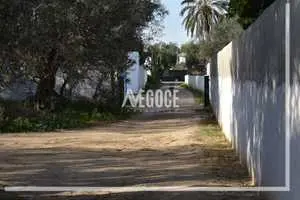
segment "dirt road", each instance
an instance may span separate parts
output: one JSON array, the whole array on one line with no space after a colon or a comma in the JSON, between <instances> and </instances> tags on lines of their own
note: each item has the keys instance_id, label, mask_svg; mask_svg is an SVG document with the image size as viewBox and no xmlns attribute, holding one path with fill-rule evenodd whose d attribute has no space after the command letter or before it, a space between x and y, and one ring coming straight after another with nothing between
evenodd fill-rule
<instances>
[{"instance_id":1,"label":"dirt road","mask_svg":"<svg viewBox=\"0 0 300 200\"><path fill-rule=\"evenodd\" d=\"M186 90L180 90L179 94L181 107L168 113L164 112L145 113L130 120L107 126L95 127L87 130L67 131L53 133L9 134L0 136L0 185L11 186L82 186L105 187L142 186L249 186L250 179L245 168L241 166L234 152L221 133L215 122L211 120L211 114L195 104L192 94ZM80 194L63 193L62 196L45 194L26 194L25 199L112 199L170 199L174 200L185 199L253 199L257 194L249 193L236 194L230 193L175 193L141 192L143 193L103 194L98 195L87 193ZM0 199L8 198L7 194Z\"/></svg>"}]
</instances>

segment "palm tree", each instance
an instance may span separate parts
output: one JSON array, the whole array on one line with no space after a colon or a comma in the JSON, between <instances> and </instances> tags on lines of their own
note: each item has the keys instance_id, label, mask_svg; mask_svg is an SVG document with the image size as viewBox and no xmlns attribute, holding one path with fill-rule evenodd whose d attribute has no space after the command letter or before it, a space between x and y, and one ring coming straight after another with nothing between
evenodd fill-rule
<instances>
[{"instance_id":1,"label":"palm tree","mask_svg":"<svg viewBox=\"0 0 300 200\"><path fill-rule=\"evenodd\" d=\"M198 39L203 40L207 40L209 33L211 30L213 25L219 22L222 17L227 13L229 1L227 0L183 0L181 5L185 7L182 8L180 15L185 18L183 20L183 24L187 30L187 34Z\"/></svg>"}]
</instances>

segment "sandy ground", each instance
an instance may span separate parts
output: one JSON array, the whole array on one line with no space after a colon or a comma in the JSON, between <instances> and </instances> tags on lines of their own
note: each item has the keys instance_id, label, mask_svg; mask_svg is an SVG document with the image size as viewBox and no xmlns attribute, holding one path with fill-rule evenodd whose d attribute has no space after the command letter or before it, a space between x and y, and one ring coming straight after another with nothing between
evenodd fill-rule
<instances>
[{"instance_id":1,"label":"sandy ground","mask_svg":"<svg viewBox=\"0 0 300 200\"><path fill-rule=\"evenodd\" d=\"M81 186L104 187L140 186L250 186L250 180L245 167L241 166L233 150L221 134L211 134L206 133L216 127L215 122L211 121L211 114L195 104L192 94L185 90L181 90L179 95L181 108L168 112L159 111L140 115L129 120L106 126L94 127L87 130L66 131L51 133L9 134L0 136L0 185L11 186ZM257 194L251 193L191 193L142 192L138 193L104 194L85 193L79 194L64 193L60 194L22 194L24 199L82 199L86 200L111 199L160 199L164 200L195 199L258 199ZM0 193L0 199L18 199L14 194Z\"/></svg>"}]
</instances>

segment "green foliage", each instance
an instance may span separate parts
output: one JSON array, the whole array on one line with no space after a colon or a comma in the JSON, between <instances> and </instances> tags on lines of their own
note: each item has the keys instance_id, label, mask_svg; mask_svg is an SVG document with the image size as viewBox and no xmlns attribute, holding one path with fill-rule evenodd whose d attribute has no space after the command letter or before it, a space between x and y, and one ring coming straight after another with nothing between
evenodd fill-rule
<instances>
[{"instance_id":1,"label":"green foliage","mask_svg":"<svg viewBox=\"0 0 300 200\"><path fill-rule=\"evenodd\" d=\"M10 83L20 80L28 80L37 83L37 93L31 100L35 105L26 105L22 103L9 102L0 103L0 132L52 131L51 130L82 127L94 121L109 121L128 116L129 110L120 110L118 103L122 100L123 85L120 76L129 68L128 51L142 51L144 47L144 30L150 26L157 26L167 13L159 0L128 1L120 0L14 0L8 1L0 0L0 90L7 87ZM72 96L72 90L81 80L92 80L98 82L96 91L94 95L95 100L100 96L108 96L110 104L103 106L88 102L71 102L67 99ZM54 90L56 83L56 76L59 72L63 75L64 83L58 95ZM101 93L103 82L111 79L109 95ZM170 62L166 56L166 62ZM65 91L67 87L69 91Z\"/></svg>"},{"instance_id":2,"label":"green foliage","mask_svg":"<svg viewBox=\"0 0 300 200\"><path fill-rule=\"evenodd\" d=\"M150 69L152 74L152 78L156 80L158 83L161 76L164 72L172 67L176 65L177 59L177 55L179 51L179 49L176 44L172 43L156 43L158 44L151 45L147 48L149 59L146 67Z\"/></svg>"},{"instance_id":3,"label":"green foliage","mask_svg":"<svg viewBox=\"0 0 300 200\"><path fill-rule=\"evenodd\" d=\"M261 14L266 8L272 4L275 0L254 0L256 1L250 0L231 0L229 6L229 15L232 17L238 16L238 21L245 29L249 27Z\"/></svg>"},{"instance_id":4,"label":"green foliage","mask_svg":"<svg viewBox=\"0 0 300 200\"><path fill-rule=\"evenodd\" d=\"M186 89L190 88L189 87L186 83L182 83L181 85L180 83L180 87Z\"/></svg>"},{"instance_id":5,"label":"green foliage","mask_svg":"<svg viewBox=\"0 0 300 200\"><path fill-rule=\"evenodd\" d=\"M167 70L171 67L172 67L176 64L177 60L177 55L179 51L179 50L178 46L174 43L169 43L167 44L162 44L160 48L160 59L161 65L163 68L163 70Z\"/></svg>"},{"instance_id":6,"label":"green foliage","mask_svg":"<svg viewBox=\"0 0 300 200\"><path fill-rule=\"evenodd\" d=\"M87 102L68 102L63 109L51 112L44 112L36 113L33 115L27 115L17 116L8 112L14 112L11 110L7 110L8 117L3 121L0 128L0 132L4 133L23 132L37 132L54 131L62 129L79 128L83 128L91 125L100 121L103 122L110 122L122 119L128 118L134 111L127 109L116 109L113 111L108 111L107 112L108 108ZM13 104L17 105L18 103ZM26 109L25 107L22 109Z\"/></svg>"},{"instance_id":7,"label":"green foliage","mask_svg":"<svg viewBox=\"0 0 300 200\"><path fill-rule=\"evenodd\" d=\"M183 45L182 44L181 51L187 54L187 65L192 66L204 60L208 60L216 53L226 46L230 42L239 36L243 31L241 25L237 22L237 18L225 18L218 23L214 25L209 35L209 40L205 40L194 42L190 42Z\"/></svg>"},{"instance_id":8,"label":"green foliage","mask_svg":"<svg viewBox=\"0 0 300 200\"><path fill-rule=\"evenodd\" d=\"M221 18L227 13L228 5L228 0L183 0L181 4L183 7L180 14L184 17L183 23L187 32L191 37L195 37L200 40L207 40L213 25L218 23Z\"/></svg>"},{"instance_id":9,"label":"green foliage","mask_svg":"<svg viewBox=\"0 0 300 200\"><path fill-rule=\"evenodd\" d=\"M207 121L206 124L201 124L201 126L199 128L202 136L211 137L217 139L219 138L223 138L224 136L224 132L223 134L222 130L217 123L213 120L211 121Z\"/></svg>"},{"instance_id":10,"label":"green foliage","mask_svg":"<svg viewBox=\"0 0 300 200\"><path fill-rule=\"evenodd\" d=\"M201 62L200 56L200 47L199 43L193 42L189 42L184 44L181 46L181 52L185 53L186 55L186 65L190 68L197 65Z\"/></svg>"},{"instance_id":11,"label":"green foliage","mask_svg":"<svg viewBox=\"0 0 300 200\"><path fill-rule=\"evenodd\" d=\"M188 33L189 34L196 37L196 42L192 42L185 44L181 47L181 51L187 54L187 66L193 66L200 62L210 59L212 55L219 51L242 32L242 28L237 22L237 18L226 18L225 16L228 12L229 1L225 0L209 0L205 1L201 0L184 0L182 2L183 8L180 14L185 17L183 22Z\"/></svg>"},{"instance_id":12,"label":"green foliage","mask_svg":"<svg viewBox=\"0 0 300 200\"><path fill-rule=\"evenodd\" d=\"M159 79L152 76L148 76L147 82L145 87L145 91L149 90L158 89L161 87L161 83Z\"/></svg>"},{"instance_id":13,"label":"green foliage","mask_svg":"<svg viewBox=\"0 0 300 200\"><path fill-rule=\"evenodd\" d=\"M128 69L128 59L127 55L129 51L138 50L143 49L143 30L148 27L150 23L163 16L167 13L158 0L154 1L150 0L140 1L108 0L55 0L51 1L37 0L28 0L24 1L14 0L9 1L0 0L0 44L1 48L0 59L0 71L0 87L6 83L21 78L34 81L38 83L38 87L36 97L36 102L40 103L49 108L51 104L51 97L55 96L54 92L55 82L55 77L59 69L66 74L66 80L74 82L72 79L77 79L88 78L87 71L96 71L102 75L110 75L111 80L116 80L116 74L120 74ZM116 82L112 81L112 91L114 88Z\"/></svg>"},{"instance_id":14,"label":"green foliage","mask_svg":"<svg viewBox=\"0 0 300 200\"><path fill-rule=\"evenodd\" d=\"M236 18L225 18L218 24L214 26L210 34L210 40L207 41L203 41L200 45L201 46L199 56L203 59L210 59L212 55L216 53L226 46L227 44L236 38L241 34L243 30L242 28L237 21Z\"/></svg>"}]
</instances>

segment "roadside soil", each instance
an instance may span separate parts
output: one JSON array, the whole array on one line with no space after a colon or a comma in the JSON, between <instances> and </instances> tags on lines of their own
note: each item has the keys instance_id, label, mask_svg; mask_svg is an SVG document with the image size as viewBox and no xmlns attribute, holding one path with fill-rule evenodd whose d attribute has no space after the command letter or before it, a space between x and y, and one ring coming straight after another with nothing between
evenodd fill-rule
<instances>
[{"instance_id":1,"label":"roadside soil","mask_svg":"<svg viewBox=\"0 0 300 200\"><path fill-rule=\"evenodd\" d=\"M97 126L90 129L47 133L13 134L0 135L0 185L5 186L80 186L103 187L146 186L199 186L212 187L221 186L230 187L251 186L251 180L245 167L241 165L233 150L222 134L211 113L195 103L193 96L189 91L180 89L179 95L180 103L180 108L173 110L156 110L139 115L131 119L114 124ZM258 193L232 193L186 192L146 192L132 193L126 193L63 193L59 194L43 193L34 193L11 194L0 192L0 199L30 199L38 200L63 199L82 200L119 199L149 199L174 200L185 199L189 200L198 199L208 200L213 199L227 200L232 199L259 199Z\"/></svg>"}]
</instances>

